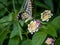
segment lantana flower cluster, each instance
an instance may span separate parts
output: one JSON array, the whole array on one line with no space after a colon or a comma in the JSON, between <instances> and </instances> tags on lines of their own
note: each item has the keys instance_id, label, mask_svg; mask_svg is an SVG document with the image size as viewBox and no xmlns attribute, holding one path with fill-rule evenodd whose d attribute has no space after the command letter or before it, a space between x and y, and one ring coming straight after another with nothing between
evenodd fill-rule
<instances>
[{"instance_id":1,"label":"lantana flower cluster","mask_svg":"<svg viewBox=\"0 0 60 45\"><path fill-rule=\"evenodd\" d=\"M35 21L31 21L29 25L28 23L28 31L32 34L37 31L38 31L41 24L39 23L42 23L38 20L33 20ZM41 20L44 21L49 21L49 20L53 15L50 10L45 10L45 11L41 13Z\"/></svg>"},{"instance_id":2,"label":"lantana flower cluster","mask_svg":"<svg viewBox=\"0 0 60 45\"><path fill-rule=\"evenodd\" d=\"M40 20L35 20L31 21L28 25L28 30L32 35L33 33L38 31L41 25L41 24ZM44 21L49 21L49 20L53 15L50 10L45 10L45 11L41 13L41 20ZM52 38L47 38L45 42L47 45L54 45L54 41L56 41Z\"/></svg>"},{"instance_id":3,"label":"lantana flower cluster","mask_svg":"<svg viewBox=\"0 0 60 45\"><path fill-rule=\"evenodd\" d=\"M48 39L44 42L49 45L54 45L54 41L56 41L52 38L46 38Z\"/></svg>"},{"instance_id":4,"label":"lantana flower cluster","mask_svg":"<svg viewBox=\"0 0 60 45\"><path fill-rule=\"evenodd\" d=\"M41 17L42 21L49 21L49 20L53 15L50 10L45 10L45 11L41 13Z\"/></svg>"},{"instance_id":5,"label":"lantana flower cluster","mask_svg":"<svg viewBox=\"0 0 60 45\"><path fill-rule=\"evenodd\" d=\"M28 29L31 34L32 34L37 31L38 31L38 30L40 26L40 21L38 20L33 20L35 21L31 21L29 25L28 23Z\"/></svg>"}]
</instances>

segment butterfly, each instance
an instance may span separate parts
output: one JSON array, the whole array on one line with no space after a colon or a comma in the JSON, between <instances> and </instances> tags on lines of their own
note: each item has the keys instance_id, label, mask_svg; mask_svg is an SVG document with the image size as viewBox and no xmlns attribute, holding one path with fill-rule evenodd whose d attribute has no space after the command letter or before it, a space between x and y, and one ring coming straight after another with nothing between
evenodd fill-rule
<instances>
[{"instance_id":1,"label":"butterfly","mask_svg":"<svg viewBox=\"0 0 60 45\"><path fill-rule=\"evenodd\" d=\"M32 19L32 1L30 0L25 0L24 3L23 7L24 11L20 10L23 12L19 12L18 17L18 19L26 20L24 21L27 22Z\"/></svg>"}]
</instances>

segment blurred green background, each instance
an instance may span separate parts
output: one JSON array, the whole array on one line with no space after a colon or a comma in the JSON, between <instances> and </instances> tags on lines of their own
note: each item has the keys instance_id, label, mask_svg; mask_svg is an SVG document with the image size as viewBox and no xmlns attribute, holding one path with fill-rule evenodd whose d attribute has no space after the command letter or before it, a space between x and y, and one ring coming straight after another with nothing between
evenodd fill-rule
<instances>
[{"instance_id":1,"label":"blurred green background","mask_svg":"<svg viewBox=\"0 0 60 45\"><path fill-rule=\"evenodd\" d=\"M22 5L24 1L24 0L0 0L0 45L31 45L31 39L32 39L32 36L34 36L28 33L27 35L26 28L28 26L24 25L24 21L21 21L19 22L17 20L16 16L20 10ZM56 28L57 38L56 35L53 34L54 31L52 32L52 34L55 37L56 40L55 42L55 45L60 45L60 0L33 0L32 4L33 3L33 15L35 19L40 19L40 14L41 14L41 12L43 12L44 10L51 10L53 14L53 16L48 23L50 23L52 21L52 23L55 27ZM32 45L36 45L36 44L33 43ZM43 43L43 44L40 45L47 45ZM54 27L52 26L52 29L55 30L53 29ZM48 30L50 30L51 27ZM29 38L27 39L27 37ZM39 45L38 43L37 45ZM44 41L41 41L44 42ZM24 30L22 31L22 30ZM18 32L20 32L18 33ZM24 38L22 39L22 38ZM44 39L42 38L44 40ZM49 25L49 24L48 25ZM24 26L23 26L24 25ZM43 30L44 30L44 29ZM51 32L50 32L51 33ZM42 35L41 36L42 36Z\"/></svg>"}]
</instances>

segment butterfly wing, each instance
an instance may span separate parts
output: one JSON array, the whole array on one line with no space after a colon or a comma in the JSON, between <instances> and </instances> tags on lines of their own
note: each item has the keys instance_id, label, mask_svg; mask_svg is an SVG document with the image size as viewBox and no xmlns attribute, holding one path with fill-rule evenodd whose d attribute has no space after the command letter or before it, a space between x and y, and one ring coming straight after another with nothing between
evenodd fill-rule
<instances>
[{"instance_id":1,"label":"butterfly wing","mask_svg":"<svg viewBox=\"0 0 60 45\"><path fill-rule=\"evenodd\" d=\"M32 16L32 1L30 0L26 0L25 2L24 9L25 7L25 12Z\"/></svg>"},{"instance_id":2,"label":"butterfly wing","mask_svg":"<svg viewBox=\"0 0 60 45\"><path fill-rule=\"evenodd\" d=\"M19 14L21 18L27 22L28 21L32 19L32 4L31 0L24 0L24 6L23 4L24 12L22 13L20 12ZM22 11L22 10L21 9L21 11Z\"/></svg>"}]
</instances>

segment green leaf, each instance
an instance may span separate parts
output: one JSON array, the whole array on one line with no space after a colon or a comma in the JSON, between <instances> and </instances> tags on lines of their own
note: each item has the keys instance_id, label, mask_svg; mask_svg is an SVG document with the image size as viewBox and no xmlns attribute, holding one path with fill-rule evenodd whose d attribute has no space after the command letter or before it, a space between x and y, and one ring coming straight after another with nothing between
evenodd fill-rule
<instances>
[{"instance_id":1,"label":"green leaf","mask_svg":"<svg viewBox=\"0 0 60 45\"><path fill-rule=\"evenodd\" d=\"M3 41L4 41L7 35L10 31L8 30L4 30L4 31L0 33L0 45L2 45Z\"/></svg>"},{"instance_id":2,"label":"green leaf","mask_svg":"<svg viewBox=\"0 0 60 45\"><path fill-rule=\"evenodd\" d=\"M12 21L12 13L8 14L10 15L4 17L0 19L0 23L4 23L7 22Z\"/></svg>"},{"instance_id":3,"label":"green leaf","mask_svg":"<svg viewBox=\"0 0 60 45\"><path fill-rule=\"evenodd\" d=\"M45 41L42 45L46 45Z\"/></svg>"},{"instance_id":4,"label":"green leaf","mask_svg":"<svg viewBox=\"0 0 60 45\"><path fill-rule=\"evenodd\" d=\"M45 25L41 26L40 30L45 32L51 36L56 37L57 37L57 33L55 27L51 24L47 24L49 25L43 26Z\"/></svg>"},{"instance_id":5,"label":"green leaf","mask_svg":"<svg viewBox=\"0 0 60 45\"><path fill-rule=\"evenodd\" d=\"M24 21L20 20L19 22L21 25L22 27L24 25Z\"/></svg>"},{"instance_id":6,"label":"green leaf","mask_svg":"<svg viewBox=\"0 0 60 45\"><path fill-rule=\"evenodd\" d=\"M24 41L23 41L22 45L31 45L31 41L32 40L28 39Z\"/></svg>"},{"instance_id":7,"label":"green leaf","mask_svg":"<svg viewBox=\"0 0 60 45\"><path fill-rule=\"evenodd\" d=\"M46 32L50 35L54 37L57 37L57 33L55 27L53 25L49 24L48 24Z\"/></svg>"},{"instance_id":8,"label":"green leaf","mask_svg":"<svg viewBox=\"0 0 60 45\"><path fill-rule=\"evenodd\" d=\"M10 38L9 43L8 45L18 45L19 43L19 37L13 37L15 38Z\"/></svg>"},{"instance_id":9,"label":"green leaf","mask_svg":"<svg viewBox=\"0 0 60 45\"><path fill-rule=\"evenodd\" d=\"M44 0L45 4L49 7L49 9L53 11L54 10L53 7L54 9L53 5L53 1L51 0Z\"/></svg>"},{"instance_id":10,"label":"green leaf","mask_svg":"<svg viewBox=\"0 0 60 45\"><path fill-rule=\"evenodd\" d=\"M42 44L44 41L47 35L46 33L42 32L39 32L35 33L32 39L32 45L42 45Z\"/></svg>"},{"instance_id":11,"label":"green leaf","mask_svg":"<svg viewBox=\"0 0 60 45\"><path fill-rule=\"evenodd\" d=\"M9 26L9 23L2 23L4 24L0 24L1 25L0 28L0 34L4 29L5 27Z\"/></svg>"},{"instance_id":12,"label":"green leaf","mask_svg":"<svg viewBox=\"0 0 60 45\"><path fill-rule=\"evenodd\" d=\"M60 29L60 16L58 16L55 18L54 19L51 23L53 24L55 28Z\"/></svg>"},{"instance_id":13,"label":"green leaf","mask_svg":"<svg viewBox=\"0 0 60 45\"><path fill-rule=\"evenodd\" d=\"M2 0L4 1L0 0L0 2L2 5L6 5L7 7L8 3L7 5L8 1L7 3L8 0Z\"/></svg>"},{"instance_id":14,"label":"green leaf","mask_svg":"<svg viewBox=\"0 0 60 45\"><path fill-rule=\"evenodd\" d=\"M60 45L60 37L55 41L55 45Z\"/></svg>"},{"instance_id":15,"label":"green leaf","mask_svg":"<svg viewBox=\"0 0 60 45\"><path fill-rule=\"evenodd\" d=\"M3 23L8 21L8 17L6 16L4 17L1 19L0 18L0 23Z\"/></svg>"},{"instance_id":16,"label":"green leaf","mask_svg":"<svg viewBox=\"0 0 60 45\"><path fill-rule=\"evenodd\" d=\"M2 23L4 24L0 24L1 25L0 28L4 28L6 26L10 24L8 23Z\"/></svg>"},{"instance_id":17,"label":"green leaf","mask_svg":"<svg viewBox=\"0 0 60 45\"><path fill-rule=\"evenodd\" d=\"M0 9L0 17L3 16L5 15L3 14L5 14L7 10L5 8L1 8L3 9Z\"/></svg>"},{"instance_id":18,"label":"green leaf","mask_svg":"<svg viewBox=\"0 0 60 45\"><path fill-rule=\"evenodd\" d=\"M21 39L22 41L22 29L20 25L18 23L18 32Z\"/></svg>"},{"instance_id":19,"label":"green leaf","mask_svg":"<svg viewBox=\"0 0 60 45\"><path fill-rule=\"evenodd\" d=\"M4 7L1 3L0 6L1 6L0 9L4 8Z\"/></svg>"},{"instance_id":20,"label":"green leaf","mask_svg":"<svg viewBox=\"0 0 60 45\"><path fill-rule=\"evenodd\" d=\"M14 36L18 35L18 29L16 24L13 24L13 29L11 33L10 38L14 37Z\"/></svg>"},{"instance_id":21,"label":"green leaf","mask_svg":"<svg viewBox=\"0 0 60 45\"><path fill-rule=\"evenodd\" d=\"M21 32L22 28L20 27L19 23L14 23L13 25L13 29L11 33L10 38L15 37L13 36L19 35L22 41L22 36Z\"/></svg>"}]
</instances>

